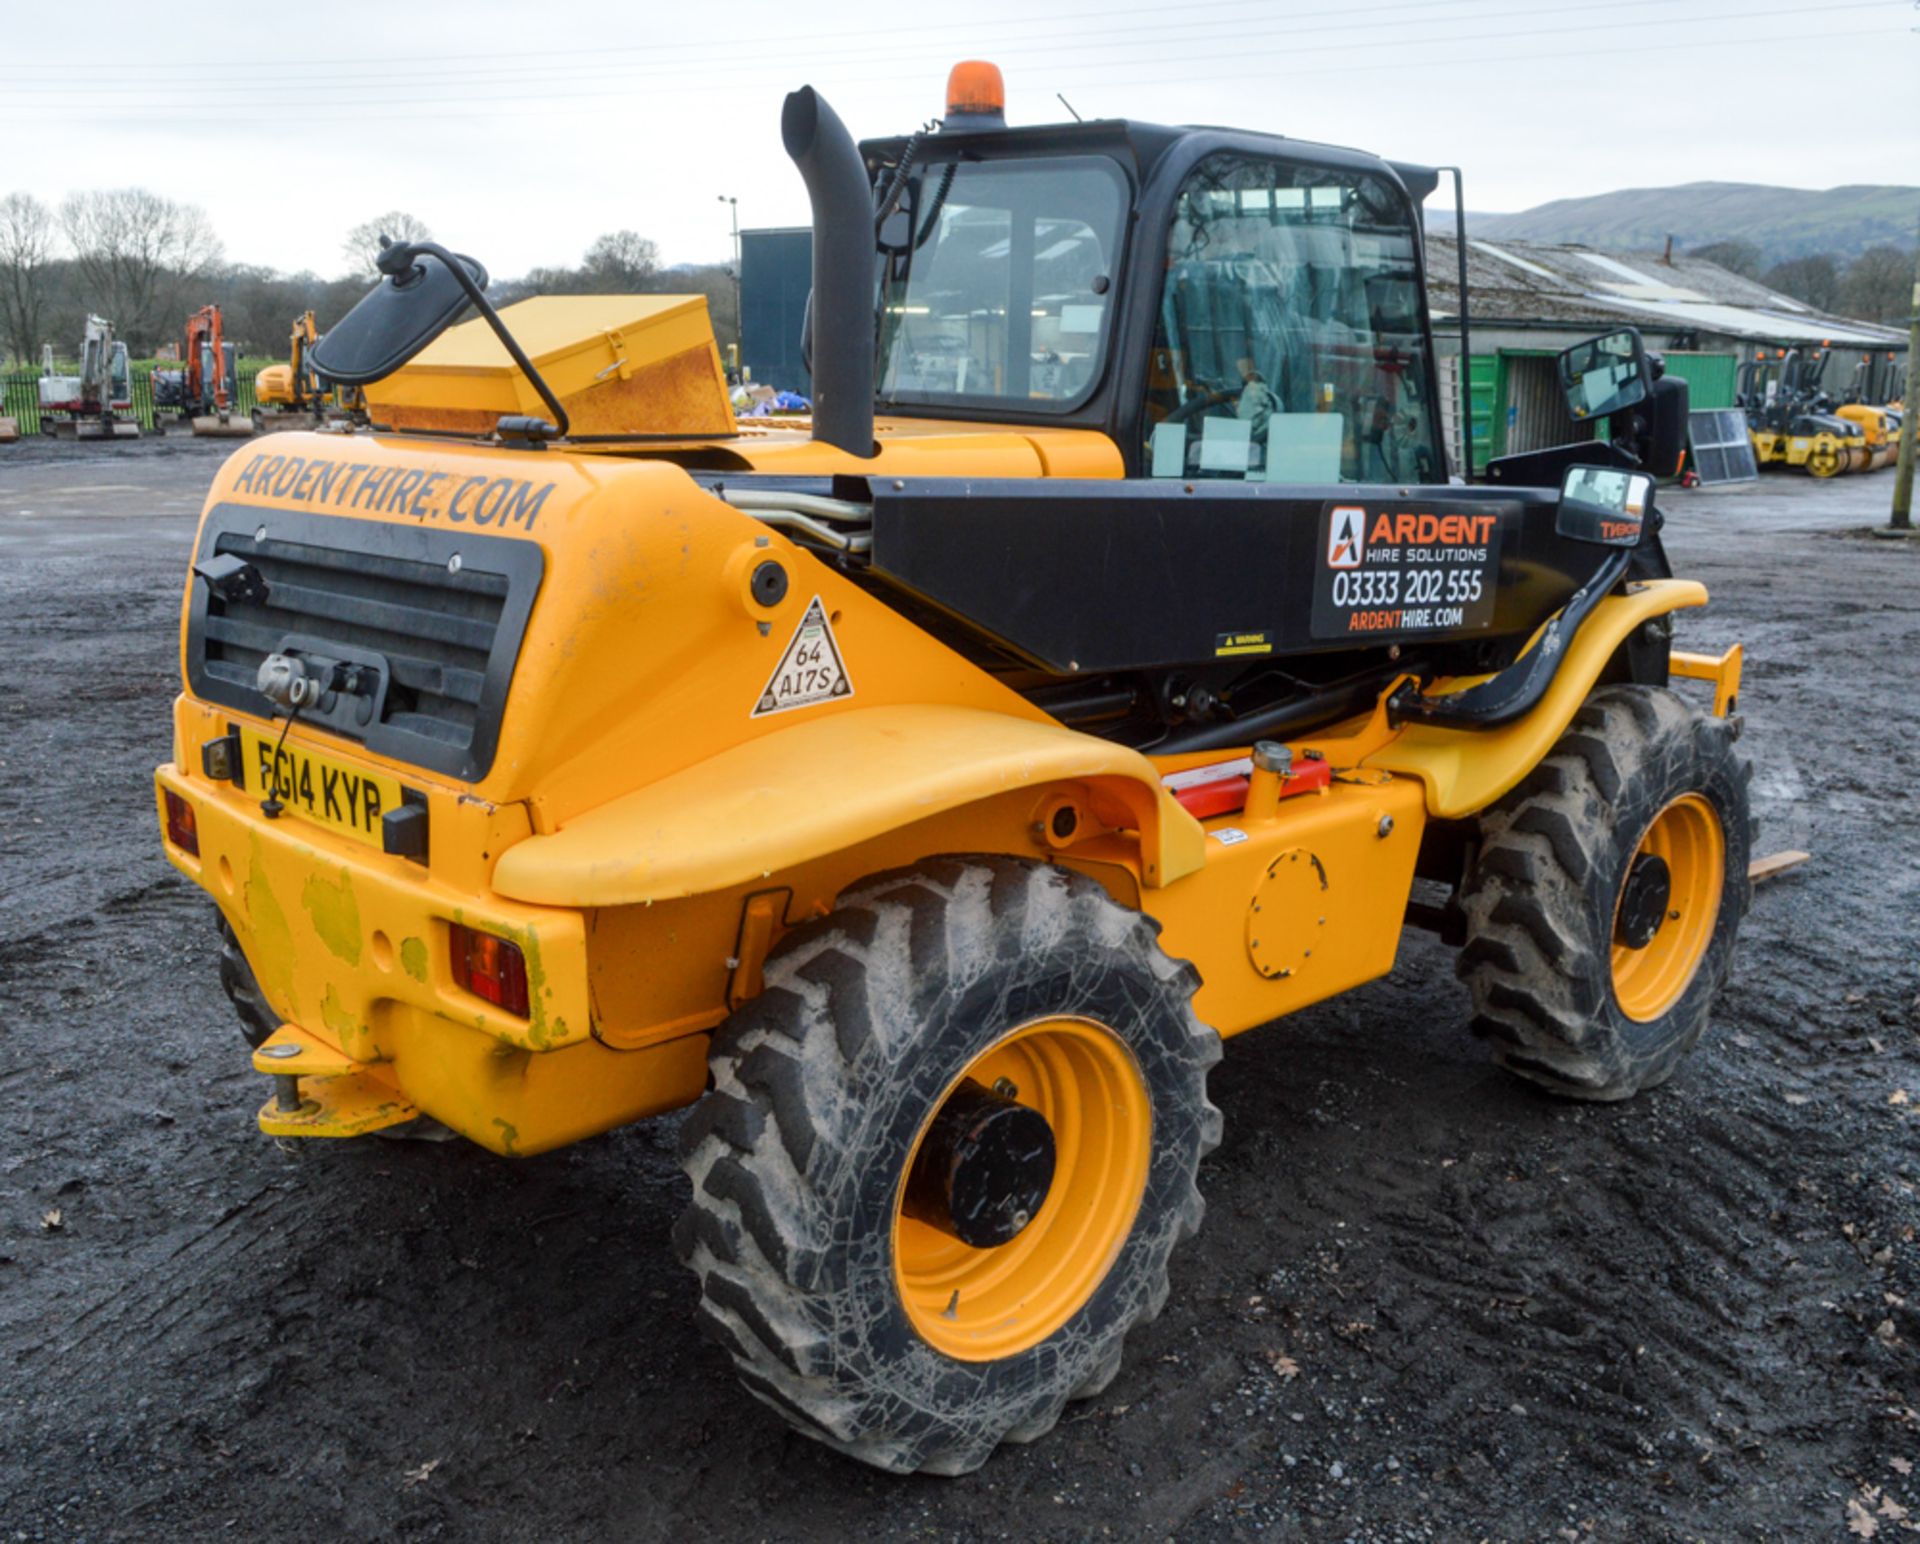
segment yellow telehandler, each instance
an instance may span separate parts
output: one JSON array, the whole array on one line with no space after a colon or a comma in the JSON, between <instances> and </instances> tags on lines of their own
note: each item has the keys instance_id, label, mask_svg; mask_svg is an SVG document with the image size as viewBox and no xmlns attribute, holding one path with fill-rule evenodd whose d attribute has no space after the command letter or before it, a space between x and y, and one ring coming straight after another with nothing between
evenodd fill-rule
<instances>
[{"instance_id":1,"label":"yellow telehandler","mask_svg":"<svg viewBox=\"0 0 1920 1544\"><path fill-rule=\"evenodd\" d=\"M810 88L786 99L781 134L813 200L812 420L736 423L702 298L543 297L494 311L481 263L426 241L385 247L379 286L314 348L322 377L365 390L371 429L256 441L230 457L209 492L186 587L172 756L155 777L166 853L218 906L225 984L271 1090L258 1124L277 1138L449 1129L500 1155L532 1154L675 1109L692 1197L673 1242L698 1281L701 1318L752 1392L804 1434L885 1470L963 1473L1112 1380L1129 1331L1161 1309L1172 1251L1202 1223L1199 1164L1222 1134L1207 1082L1226 1038L1388 973L1410 924L1457 944L1467 1021L1512 1073L1574 1099L1618 1100L1667 1080L1703 1032L1749 898L1749 765L1737 747L1740 656L1676 650L1673 618L1708 595L1668 569L1653 492L1683 452L1687 393L1623 330L1561 356L1572 443L1494 462L1478 485L1448 480L1420 230L1432 170L1290 138L1119 121L1009 128L995 69L959 66L939 129L858 145ZM1673 690L1678 676L1707 682L1711 706Z\"/></svg>"}]
</instances>

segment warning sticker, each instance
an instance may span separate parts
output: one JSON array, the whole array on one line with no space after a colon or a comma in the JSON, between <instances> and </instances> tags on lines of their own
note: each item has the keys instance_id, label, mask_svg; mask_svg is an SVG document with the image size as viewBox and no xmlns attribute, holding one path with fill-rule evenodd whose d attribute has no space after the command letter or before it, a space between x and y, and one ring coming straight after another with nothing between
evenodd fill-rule
<instances>
[{"instance_id":1,"label":"warning sticker","mask_svg":"<svg viewBox=\"0 0 1920 1544\"><path fill-rule=\"evenodd\" d=\"M1314 638L1364 640L1479 630L1490 626L1494 615L1502 527L1509 505L1483 501L1450 501L1442 505L1408 505L1373 502L1328 504L1322 513L1324 563L1315 576L1311 631Z\"/></svg>"},{"instance_id":2,"label":"warning sticker","mask_svg":"<svg viewBox=\"0 0 1920 1544\"><path fill-rule=\"evenodd\" d=\"M1273 633L1269 630L1220 633L1216 635L1215 657L1223 657L1272 654L1274 650Z\"/></svg>"},{"instance_id":3,"label":"warning sticker","mask_svg":"<svg viewBox=\"0 0 1920 1544\"><path fill-rule=\"evenodd\" d=\"M755 718L853 695L851 683L819 596L814 596L750 716Z\"/></svg>"}]
</instances>

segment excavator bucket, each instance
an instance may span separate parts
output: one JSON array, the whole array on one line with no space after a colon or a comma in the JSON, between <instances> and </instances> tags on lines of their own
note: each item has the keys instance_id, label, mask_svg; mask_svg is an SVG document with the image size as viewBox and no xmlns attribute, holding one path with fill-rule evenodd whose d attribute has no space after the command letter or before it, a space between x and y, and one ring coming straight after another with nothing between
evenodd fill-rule
<instances>
[{"instance_id":1,"label":"excavator bucket","mask_svg":"<svg viewBox=\"0 0 1920 1544\"><path fill-rule=\"evenodd\" d=\"M262 434L298 431L312 431L323 427L328 421L325 415L319 412L288 407L262 406L252 411L251 422L254 432Z\"/></svg>"},{"instance_id":2,"label":"excavator bucket","mask_svg":"<svg viewBox=\"0 0 1920 1544\"><path fill-rule=\"evenodd\" d=\"M191 432L196 437L212 437L239 438L250 437L254 432L254 425L250 417L234 411L197 416L191 419Z\"/></svg>"},{"instance_id":3,"label":"excavator bucket","mask_svg":"<svg viewBox=\"0 0 1920 1544\"><path fill-rule=\"evenodd\" d=\"M105 422L98 419L90 418L61 423L56 430L57 437L81 440L132 439L141 437L137 422L126 419L115 419Z\"/></svg>"}]
</instances>

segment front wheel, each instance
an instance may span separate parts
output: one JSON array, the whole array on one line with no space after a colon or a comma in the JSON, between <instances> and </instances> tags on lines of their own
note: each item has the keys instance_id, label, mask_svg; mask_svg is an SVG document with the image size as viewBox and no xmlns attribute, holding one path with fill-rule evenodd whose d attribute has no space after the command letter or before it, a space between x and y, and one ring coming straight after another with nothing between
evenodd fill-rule
<instances>
[{"instance_id":1,"label":"front wheel","mask_svg":"<svg viewBox=\"0 0 1920 1544\"><path fill-rule=\"evenodd\" d=\"M700 1279L702 1327L729 1352L745 1385L803 1433L884 1470L962 1473L979 1466L1001 1440L1029 1440L1053 1426L1067 1400L1099 1393L1118 1370L1125 1334L1164 1305L1170 1252L1201 1223L1197 1165L1218 1140L1220 1121L1204 1085L1221 1043L1191 1012L1197 974L1159 949L1155 925L1076 873L994 857L940 859L861 883L831 916L790 932L765 966L766 990L715 1033L712 1089L684 1124L681 1150L694 1195L674 1234L678 1252Z\"/></svg>"},{"instance_id":2,"label":"front wheel","mask_svg":"<svg viewBox=\"0 0 1920 1544\"><path fill-rule=\"evenodd\" d=\"M1564 1095L1591 1100L1618 1100L1665 1081L1704 1031L1713 999L1728 973L1736 934L1750 897L1750 763L1736 748L1733 724L1698 711L1669 690L1620 685L1595 692L1552 752L1516 790L1481 817L1479 847L1461 894L1468 934L1458 967L1472 994L1475 1027L1509 1071Z\"/></svg>"}]
</instances>

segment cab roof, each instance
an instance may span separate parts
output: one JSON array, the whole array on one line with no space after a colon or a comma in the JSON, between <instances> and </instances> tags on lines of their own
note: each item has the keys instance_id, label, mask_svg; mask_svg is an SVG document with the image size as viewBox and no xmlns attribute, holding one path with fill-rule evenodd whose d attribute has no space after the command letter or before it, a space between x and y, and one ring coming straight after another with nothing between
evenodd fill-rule
<instances>
[{"instance_id":1,"label":"cab roof","mask_svg":"<svg viewBox=\"0 0 1920 1544\"><path fill-rule=\"evenodd\" d=\"M1319 166L1389 174L1401 182L1416 206L1437 188L1440 173L1422 164L1389 160L1364 150L1261 132L1206 125L1169 126L1122 119L942 131L925 137L918 154L942 157L954 150L984 159L1066 153L1106 153L1128 164L1143 185L1175 151L1182 171L1203 156L1220 151L1279 156ZM907 135L861 141L860 150L870 166L896 163L908 143Z\"/></svg>"}]
</instances>

